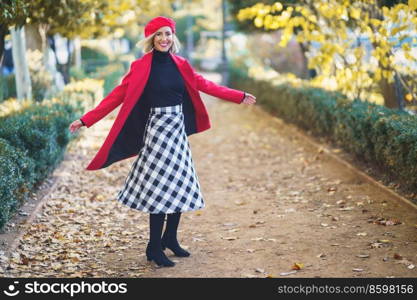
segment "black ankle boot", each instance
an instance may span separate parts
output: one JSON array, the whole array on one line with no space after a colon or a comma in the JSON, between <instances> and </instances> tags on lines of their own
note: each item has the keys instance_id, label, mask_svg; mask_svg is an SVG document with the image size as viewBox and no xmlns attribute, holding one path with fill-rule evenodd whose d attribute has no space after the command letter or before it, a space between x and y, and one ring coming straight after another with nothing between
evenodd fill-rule
<instances>
[{"instance_id":1,"label":"black ankle boot","mask_svg":"<svg viewBox=\"0 0 417 300\"><path fill-rule=\"evenodd\" d=\"M176 256L181 257L187 257L191 254L180 246L177 240L173 241L174 240L169 240L165 237L164 236L161 240L162 251L163 250L165 250L167 248L171 250Z\"/></svg>"},{"instance_id":2,"label":"black ankle boot","mask_svg":"<svg viewBox=\"0 0 417 300\"><path fill-rule=\"evenodd\" d=\"M168 258L161 249L151 249L149 242L146 249L146 254L148 262L153 260L158 266L171 267L175 265L175 263Z\"/></svg>"},{"instance_id":3,"label":"black ankle boot","mask_svg":"<svg viewBox=\"0 0 417 300\"><path fill-rule=\"evenodd\" d=\"M169 259L168 259L165 254L162 250L161 243L161 239L162 229L165 217L165 214L150 214L150 239L146 249L146 255L148 261L154 261L158 266L171 267L176 264Z\"/></svg>"}]
</instances>

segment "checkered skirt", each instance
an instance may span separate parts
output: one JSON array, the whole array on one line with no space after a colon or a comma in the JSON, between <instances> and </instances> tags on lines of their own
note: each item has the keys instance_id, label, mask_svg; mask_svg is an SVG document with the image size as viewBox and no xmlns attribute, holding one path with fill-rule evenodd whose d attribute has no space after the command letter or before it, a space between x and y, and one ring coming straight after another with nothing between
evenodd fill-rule
<instances>
[{"instance_id":1,"label":"checkered skirt","mask_svg":"<svg viewBox=\"0 0 417 300\"><path fill-rule=\"evenodd\" d=\"M172 106L158 107L151 107L144 134L144 144L132 166L126 179L124 186L117 195L117 200L131 208L154 214L163 213L172 213L196 210L203 208L205 204L200 188L199 180L194 166L189 142L185 130L182 104Z\"/></svg>"}]
</instances>

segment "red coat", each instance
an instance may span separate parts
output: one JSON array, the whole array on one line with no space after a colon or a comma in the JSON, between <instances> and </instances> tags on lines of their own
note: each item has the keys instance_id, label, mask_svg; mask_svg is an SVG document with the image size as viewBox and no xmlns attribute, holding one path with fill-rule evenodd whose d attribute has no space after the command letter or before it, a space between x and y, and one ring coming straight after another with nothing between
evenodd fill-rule
<instances>
[{"instance_id":1,"label":"red coat","mask_svg":"<svg viewBox=\"0 0 417 300\"><path fill-rule=\"evenodd\" d=\"M120 105L122 105L114 122L103 144L85 170L95 170L104 168L117 161L137 155L143 144L142 139L148 110L141 106L141 96L150 74L153 51L147 53L140 58L132 62L129 72L123 77L122 82L109 93L96 107L85 114L80 118L88 128L103 118ZM187 92L183 100L183 107L184 119L187 135L204 131L209 129L211 125L207 111L198 91L200 91L225 100L237 103L241 103L244 97L244 92L219 85L206 79L195 71L186 59L180 56L170 53L184 80Z\"/></svg>"}]
</instances>

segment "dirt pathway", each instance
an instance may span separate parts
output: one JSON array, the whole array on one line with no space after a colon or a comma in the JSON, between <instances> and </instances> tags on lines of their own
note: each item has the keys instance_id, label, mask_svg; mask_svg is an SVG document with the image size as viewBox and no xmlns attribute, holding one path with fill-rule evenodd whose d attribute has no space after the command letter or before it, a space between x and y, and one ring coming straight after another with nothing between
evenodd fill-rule
<instances>
[{"instance_id":1,"label":"dirt pathway","mask_svg":"<svg viewBox=\"0 0 417 300\"><path fill-rule=\"evenodd\" d=\"M256 106L237 105L204 95L212 123L212 129L189 137L194 160L206 202L206 208L200 211L183 213L178 234L181 244L193 254L187 258L177 258L167 249L167 255L177 263L174 268L158 268L147 262L144 253L148 237L148 215L125 207L114 199L135 158L128 159L96 172L82 172L86 165L101 144L112 123L109 117L89 129L83 129L82 138L69 149L65 160L53 175L60 180L49 195L42 212L28 228L19 246L10 259L2 258L2 268L6 276L53 277L301 277L417 277L417 212L385 192L361 180L358 176L331 159L295 134L298 129L272 117ZM302 269L293 271L295 263Z\"/></svg>"}]
</instances>

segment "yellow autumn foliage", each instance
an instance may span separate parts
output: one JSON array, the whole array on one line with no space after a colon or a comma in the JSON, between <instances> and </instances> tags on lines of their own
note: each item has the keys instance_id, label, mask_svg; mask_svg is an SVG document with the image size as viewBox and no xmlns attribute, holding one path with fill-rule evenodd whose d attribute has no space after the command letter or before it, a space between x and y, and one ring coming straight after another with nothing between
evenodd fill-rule
<instances>
[{"instance_id":1,"label":"yellow autumn foliage","mask_svg":"<svg viewBox=\"0 0 417 300\"><path fill-rule=\"evenodd\" d=\"M316 70L319 75L312 80L317 84L328 87L330 81L334 88L354 97L368 93L373 93L379 83L382 79L392 84L395 74L400 75L400 82L413 100L417 93L416 68L417 64L416 57L412 56L413 50L412 43L416 43L416 38L410 38L410 33L417 30L417 0L408 0L408 5L404 3L396 4L390 7L384 6L380 7L377 0L321 0L313 1L301 0L288 5L278 1L271 5L260 3L240 10L237 17L239 21L252 20L256 27L268 30L281 30L280 47L284 47L293 39L307 47L311 46L313 42L319 45L309 52L308 67ZM358 43L359 38L366 39L371 46L366 49L363 44ZM395 55L399 47L401 55Z\"/></svg>"}]
</instances>

